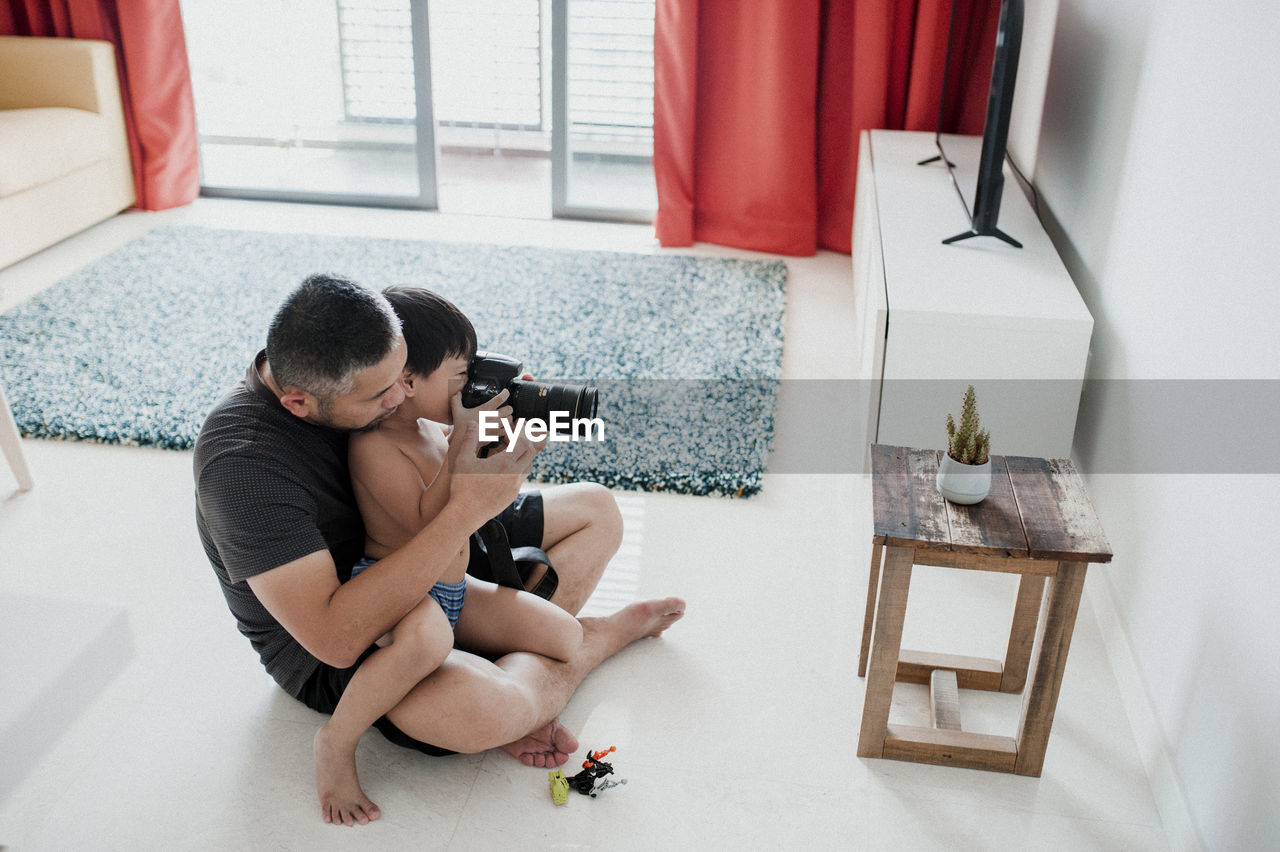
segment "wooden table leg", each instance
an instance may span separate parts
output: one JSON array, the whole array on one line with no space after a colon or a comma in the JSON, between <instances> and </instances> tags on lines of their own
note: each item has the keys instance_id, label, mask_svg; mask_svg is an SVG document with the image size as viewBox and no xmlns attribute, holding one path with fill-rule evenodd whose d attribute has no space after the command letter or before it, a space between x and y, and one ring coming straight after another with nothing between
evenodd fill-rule
<instances>
[{"instance_id":1,"label":"wooden table leg","mask_svg":"<svg viewBox=\"0 0 1280 852\"><path fill-rule=\"evenodd\" d=\"M865 676L874 619L875 607L883 546L879 538L873 540L863 628L858 667L858 677Z\"/></svg>"},{"instance_id":2,"label":"wooden table leg","mask_svg":"<svg viewBox=\"0 0 1280 852\"><path fill-rule=\"evenodd\" d=\"M887 547L879 591L874 630L866 681L866 690L858 746L858 756L881 758L888 727L888 719L896 675L914 552L913 548Z\"/></svg>"},{"instance_id":3,"label":"wooden table leg","mask_svg":"<svg viewBox=\"0 0 1280 852\"><path fill-rule=\"evenodd\" d=\"M1049 578L1044 616L1039 625L1037 647L1030 677L1030 685L1025 694L1017 739L1017 756L1014 771L1018 775L1040 776L1080 601L1087 563L1060 562L1056 576Z\"/></svg>"},{"instance_id":4,"label":"wooden table leg","mask_svg":"<svg viewBox=\"0 0 1280 852\"><path fill-rule=\"evenodd\" d=\"M1045 576L1024 574L1020 579L1007 649L1004 662L999 690L1008 693L1021 692L1025 685L1043 597Z\"/></svg>"}]
</instances>

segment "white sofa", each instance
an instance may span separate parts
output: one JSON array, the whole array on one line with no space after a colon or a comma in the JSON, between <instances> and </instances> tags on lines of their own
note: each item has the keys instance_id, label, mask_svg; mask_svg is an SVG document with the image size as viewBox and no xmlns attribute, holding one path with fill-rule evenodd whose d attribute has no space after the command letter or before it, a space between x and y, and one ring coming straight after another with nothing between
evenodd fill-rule
<instances>
[{"instance_id":1,"label":"white sofa","mask_svg":"<svg viewBox=\"0 0 1280 852\"><path fill-rule=\"evenodd\" d=\"M135 203L133 176L112 44L106 42L74 39L0 36L0 269L113 215Z\"/></svg>"}]
</instances>

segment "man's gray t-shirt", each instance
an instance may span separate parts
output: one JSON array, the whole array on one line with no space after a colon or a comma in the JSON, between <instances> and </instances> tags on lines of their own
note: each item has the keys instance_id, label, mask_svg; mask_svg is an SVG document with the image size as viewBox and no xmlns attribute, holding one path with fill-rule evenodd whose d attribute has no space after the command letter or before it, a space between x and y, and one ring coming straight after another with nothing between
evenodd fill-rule
<instances>
[{"instance_id":1,"label":"man's gray t-shirt","mask_svg":"<svg viewBox=\"0 0 1280 852\"><path fill-rule=\"evenodd\" d=\"M221 398L209 414L196 443L194 459L197 523L201 540L238 627L259 654L267 671L290 695L297 696L320 662L301 647L259 602L245 580L323 549L331 551L339 578L345 580L364 550L365 532L350 483L347 459L348 434L307 423L284 409L260 378L259 368L265 356L260 352L242 382Z\"/></svg>"}]
</instances>

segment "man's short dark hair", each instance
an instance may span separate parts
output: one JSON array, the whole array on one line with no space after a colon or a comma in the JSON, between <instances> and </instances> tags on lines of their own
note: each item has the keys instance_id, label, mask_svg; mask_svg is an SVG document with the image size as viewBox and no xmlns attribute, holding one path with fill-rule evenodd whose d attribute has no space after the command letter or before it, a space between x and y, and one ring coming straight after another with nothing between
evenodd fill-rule
<instances>
[{"instance_id":1,"label":"man's short dark hair","mask_svg":"<svg viewBox=\"0 0 1280 852\"><path fill-rule=\"evenodd\" d=\"M267 356L275 382L280 387L294 386L314 395L322 407L327 407L336 397L354 390L355 374L378 364L394 349L400 332L399 319L385 298L369 288L344 277L322 273L309 276L285 298L270 324L267 337Z\"/></svg>"},{"instance_id":2,"label":"man's short dark hair","mask_svg":"<svg viewBox=\"0 0 1280 852\"><path fill-rule=\"evenodd\" d=\"M464 313L446 298L425 288L405 286L391 286L382 291L400 318L408 350L407 365L411 371L422 376L430 375L448 357L462 357L470 361L478 347L475 329Z\"/></svg>"}]
</instances>

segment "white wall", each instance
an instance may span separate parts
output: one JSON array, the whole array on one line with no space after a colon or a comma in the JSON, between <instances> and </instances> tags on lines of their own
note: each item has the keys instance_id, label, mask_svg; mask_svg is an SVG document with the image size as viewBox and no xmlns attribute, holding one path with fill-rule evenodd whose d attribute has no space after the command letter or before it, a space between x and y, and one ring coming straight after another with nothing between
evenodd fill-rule
<instances>
[{"instance_id":1,"label":"white wall","mask_svg":"<svg viewBox=\"0 0 1280 852\"><path fill-rule=\"evenodd\" d=\"M1031 0L1024 4L1024 21L1018 70L1014 90L1014 99L1006 151L1014 162L1029 177L1037 158L1044 94L1051 57L1059 0Z\"/></svg>"},{"instance_id":2,"label":"white wall","mask_svg":"<svg viewBox=\"0 0 1280 852\"><path fill-rule=\"evenodd\" d=\"M1083 398L1074 449L1117 556L1111 565L1091 570L1090 593L1106 633L1119 637L1113 648L1118 677L1126 681L1126 657L1135 664L1129 697L1135 725L1174 848L1248 849L1280 847L1280 813L1273 800L1280 787L1280 612L1280 440L1279 382L1231 383L1232 378L1280 380L1280 51L1280 7L1268 0L1218 4L1194 0L1059 0L1033 172L1047 224L1095 320L1090 378L1112 380L1092 385ZM1197 475L1176 474L1186 457L1170 432L1212 443L1219 428L1236 430L1225 452L1190 457ZM1253 459L1267 474L1224 473Z\"/></svg>"}]
</instances>

